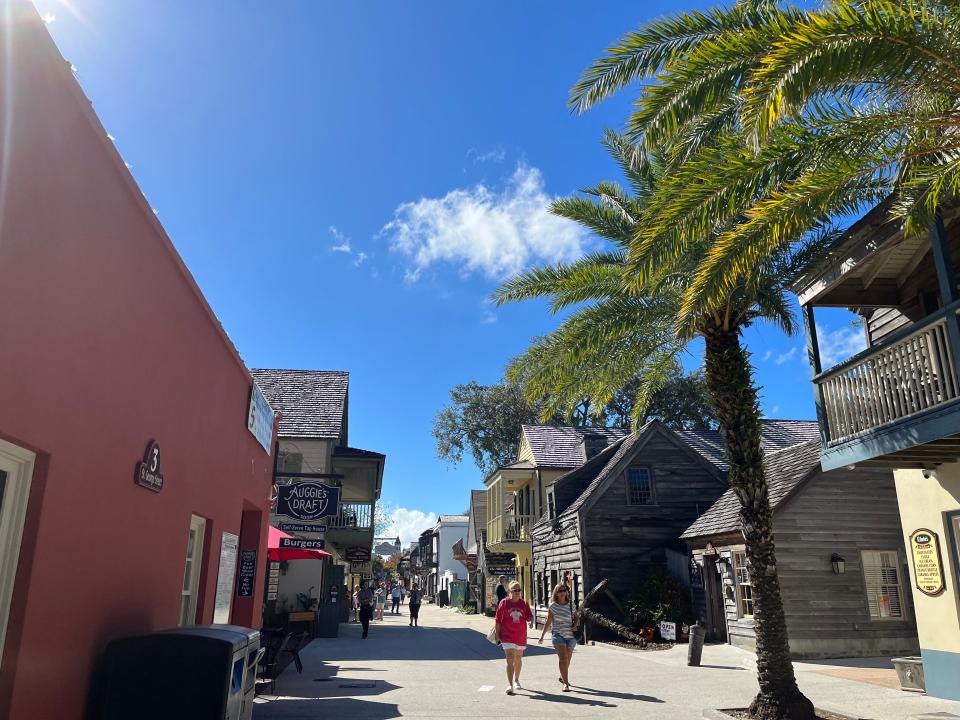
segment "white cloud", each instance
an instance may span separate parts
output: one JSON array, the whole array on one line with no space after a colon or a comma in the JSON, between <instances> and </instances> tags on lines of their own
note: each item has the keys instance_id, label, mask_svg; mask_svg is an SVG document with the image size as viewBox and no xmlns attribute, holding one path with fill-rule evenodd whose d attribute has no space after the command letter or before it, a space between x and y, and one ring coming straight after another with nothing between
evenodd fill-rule
<instances>
[{"instance_id":1,"label":"white cloud","mask_svg":"<svg viewBox=\"0 0 960 720\"><path fill-rule=\"evenodd\" d=\"M390 514L391 524L383 536L388 537L399 537L404 547L417 540L422 532L436 524L438 519L435 513L425 513L419 510L397 507Z\"/></svg>"},{"instance_id":2,"label":"white cloud","mask_svg":"<svg viewBox=\"0 0 960 720\"><path fill-rule=\"evenodd\" d=\"M337 244L330 247L330 251L349 254L353 251L350 243L350 238L348 237L333 225L330 225L327 230L337 243Z\"/></svg>"},{"instance_id":3,"label":"white cloud","mask_svg":"<svg viewBox=\"0 0 960 720\"><path fill-rule=\"evenodd\" d=\"M360 251L356 253L354 262L355 266L359 266L369 258L369 255L365 252Z\"/></svg>"},{"instance_id":4,"label":"white cloud","mask_svg":"<svg viewBox=\"0 0 960 720\"><path fill-rule=\"evenodd\" d=\"M795 346L788 351L782 353L778 353L774 359L774 363L779 366L794 359L798 356L799 348Z\"/></svg>"},{"instance_id":5,"label":"white cloud","mask_svg":"<svg viewBox=\"0 0 960 720\"><path fill-rule=\"evenodd\" d=\"M770 360L772 357L774 352L772 349L768 349L764 354L761 359L762 362L766 362Z\"/></svg>"},{"instance_id":6,"label":"white cloud","mask_svg":"<svg viewBox=\"0 0 960 720\"><path fill-rule=\"evenodd\" d=\"M42 17L43 22L49 25L56 21L56 16L50 12L46 12Z\"/></svg>"},{"instance_id":7,"label":"white cloud","mask_svg":"<svg viewBox=\"0 0 960 720\"><path fill-rule=\"evenodd\" d=\"M503 279L537 262L570 261L582 255L588 240L588 232L575 222L549 214L548 207L553 198L546 193L542 173L537 169L520 163L499 192L481 184L465 189L455 189L438 198L425 198L396 207L393 220L382 228L380 235L387 238L392 250L406 257L411 264L405 276L408 281L416 281L424 270L435 263L453 263L467 272L479 272L491 279Z\"/></svg>"},{"instance_id":8,"label":"white cloud","mask_svg":"<svg viewBox=\"0 0 960 720\"><path fill-rule=\"evenodd\" d=\"M506 159L506 154L503 148L499 146L487 151L480 151L475 148L468 149L467 153L467 157L473 159L474 163L487 163L485 162L500 163Z\"/></svg>"},{"instance_id":9,"label":"white cloud","mask_svg":"<svg viewBox=\"0 0 960 720\"><path fill-rule=\"evenodd\" d=\"M826 370L858 353L866 348L866 340L863 328L845 327L830 331L818 323L817 328L817 337L820 354L821 365L822 369Z\"/></svg>"}]
</instances>

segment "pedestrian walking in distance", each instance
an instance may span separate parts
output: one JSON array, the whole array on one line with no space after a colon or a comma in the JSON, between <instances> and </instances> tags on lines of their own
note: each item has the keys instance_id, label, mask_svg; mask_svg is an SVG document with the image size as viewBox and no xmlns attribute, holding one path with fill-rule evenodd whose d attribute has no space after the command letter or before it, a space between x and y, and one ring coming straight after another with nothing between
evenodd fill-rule
<instances>
[{"instance_id":1,"label":"pedestrian walking in distance","mask_svg":"<svg viewBox=\"0 0 960 720\"><path fill-rule=\"evenodd\" d=\"M377 614L376 619L382 621L386 600L386 591L382 582L376 591L376 612Z\"/></svg>"},{"instance_id":2,"label":"pedestrian walking in distance","mask_svg":"<svg viewBox=\"0 0 960 720\"><path fill-rule=\"evenodd\" d=\"M399 608L401 600L401 590L399 584L396 584L393 588L391 592L392 606L392 614L399 614Z\"/></svg>"},{"instance_id":3,"label":"pedestrian walking in distance","mask_svg":"<svg viewBox=\"0 0 960 720\"><path fill-rule=\"evenodd\" d=\"M410 627L418 627L418 618L422 596L418 585L414 584L409 595L409 602L408 607L410 615Z\"/></svg>"},{"instance_id":4,"label":"pedestrian walking in distance","mask_svg":"<svg viewBox=\"0 0 960 720\"><path fill-rule=\"evenodd\" d=\"M521 584L515 581L509 585L510 596L502 600L498 605L495 618L496 638L505 652L508 684L505 693L512 696L516 689L522 689L520 682L520 675L522 667L522 656L527 644L527 629L533 618L532 611L521 595Z\"/></svg>"},{"instance_id":5,"label":"pedestrian walking in distance","mask_svg":"<svg viewBox=\"0 0 960 720\"><path fill-rule=\"evenodd\" d=\"M498 579L498 584L495 589L497 606L498 604L508 597L509 593L507 587L507 578L501 574Z\"/></svg>"},{"instance_id":6,"label":"pedestrian walking in distance","mask_svg":"<svg viewBox=\"0 0 960 720\"><path fill-rule=\"evenodd\" d=\"M542 645L546 631L552 630L552 643L558 657L559 665L560 681L563 686L562 691L570 692L569 673L569 668L572 655L577 643L569 588L565 582L555 586L553 590L546 620L539 641Z\"/></svg>"},{"instance_id":7,"label":"pedestrian walking in distance","mask_svg":"<svg viewBox=\"0 0 960 720\"><path fill-rule=\"evenodd\" d=\"M358 596L359 612L359 616L362 627L362 638L366 639L368 636L370 622L373 617L375 598L373 591L369 587L367 581L363 581Z\"/></svg>"}]
</instances>

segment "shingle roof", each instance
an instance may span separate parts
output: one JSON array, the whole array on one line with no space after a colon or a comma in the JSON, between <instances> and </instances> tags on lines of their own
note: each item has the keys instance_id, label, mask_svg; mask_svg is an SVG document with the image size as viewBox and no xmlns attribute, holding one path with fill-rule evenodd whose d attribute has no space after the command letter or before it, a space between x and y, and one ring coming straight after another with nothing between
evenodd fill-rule
<instances>
[{"instance_id":1,"label":"shingle roof","mask_svg":"<svg viewBox=\"0 0 960 720\"><path fill-rule=\"evenodd\" d=\"M386 458L384 454L373 451L344 446L336 446L333 450L333 457L352 457L361 458L382 459Z\"/></svg>"},{"instance_id":2,"label":"shingle roof","mask_svg":"<svg viewBox=\"0 0 960 720\"><path fill-rule=\"evenodd\" d=\"M340 371L291 370L272 369L252 369L251 373L273 409L281 414L278 437L299 438L340 438L344 428L349 378L349 373Z\"/></svg>"},{"instance_id":3,"label":"shingle roof","mask_svg":"<svg viewBox=\"0 0 960 720\"><path fill-rule=\"evenodd\" d=\"M771 509L775 511L799 484L820 468L820 440L816 439L780 451L767 456L765 463L766 473ZM740 502L731 489L729 489L680 536L686 539L710 536L736 531L739 527L739 516Z\"/></svg>"},{"instance_id":4,"label":"shingle roof","mask_svg":"<svg viewBox=\"0 0 960 720\"><path fill-rule=\"evenodd\" d=\"M475 542L482 543L481 535L486 528L487 520L487 492L484 490L471 490L471 513L473 514L474 522Z\"/></svg>"},{"instance_id":5,"label":"shingle roof","mask_svg":"<svg viewBox=\"0 0 960 720\"><path fill-rule=\"evenodd\" d=\"M543 467L576 468L584 463L582 444L583 436L587 434L603 434L611 445L630 434L628 430L613 428L580 428L543 425L523 425L522 431L533 454L537 465ZM817 421L795 420L775 420L763 419L762 444L765 452L772 453L787 447L819 437L819 427ZM713 430L674 431L696 451L724 472L728 469L720 433Z\"/></svg>"},{"instance_id":6,"label":"shingle roof","mask_svg":"<svg viewBox=\"0 0 960 720\"><path fill-rule=\"evenodd\" d=\"M469 521L469 517L465 515L439 515L439 523L466 523Z\"/></svg>"},{"instance_id":7,"label":"shingle roof","mask_svg":"<svg viewBox=\"0 0 960 720\"><path fill-rule=\"evenodd\" d=\"M817 421L795 420L779 420L761 419L762 429L761 443L765 454L771 454L786 448L821 437ZM676 431L687 443L716 466L725 471L729 469L723 446L723 439L718 431L685 430L687 431Z\"/></svg>"},{"instance_id":8,"label":"shingle roof","mask_svg":"<svg viewBox=\"0 0 960 720\"><path fill-rule=\"evenodd\" d=\"M610 444L629 434L629 430L616 428L585 428L544 425L522 425L522 432L530 448L537 466L544 467L571 468L578 467L584 463L582 441L585 434L604 435Z\"/></svg>"}]
</instances>

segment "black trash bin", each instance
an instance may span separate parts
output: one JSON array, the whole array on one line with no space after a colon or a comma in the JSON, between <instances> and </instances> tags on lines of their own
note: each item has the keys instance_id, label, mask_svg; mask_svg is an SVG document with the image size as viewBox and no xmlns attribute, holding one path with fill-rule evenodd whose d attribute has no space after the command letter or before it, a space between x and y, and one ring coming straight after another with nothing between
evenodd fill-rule
<instances>
[{"instance_id":1,"label":"black trash bin","mask_svg":"<svg viewBox=\"0 0 960 720\"><path fill-rule=\"evenodd\" d=\"M101 663L95 688L95 717L102 720L249 720L252 716L256 671L260 647L260 633L256 630L234 625L205 625L171 629L142 636L114 640L108 645Z\"/></svg>"}]
</instances>

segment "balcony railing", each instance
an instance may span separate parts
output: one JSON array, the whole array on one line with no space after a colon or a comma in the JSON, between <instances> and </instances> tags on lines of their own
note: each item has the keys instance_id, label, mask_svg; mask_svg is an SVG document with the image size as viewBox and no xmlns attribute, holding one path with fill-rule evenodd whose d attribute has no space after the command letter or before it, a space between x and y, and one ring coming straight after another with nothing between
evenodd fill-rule
<instances>
[{"instance_id":1,"label":"balcony railing","mask_svg":"<svg viewBox=\"0 0 960 720\"><path fill-rule=\"evenodd\" d=\"M493 544L505 542L522 542L531 540L530 529L536 519L531 515L501 515L493 517L488 523L488 544Z\"/></svg>"},{"instance_id":2,"label":"balcony railing","mask_svg":"<svg viewBox=\"0 0 960 720\"><path fill-rule=\"evenodd\" d=\"M340 513L336 516L329 518L327 524L329 528L343 528L364 530L368 530L372 529L372 503L342 503Z\"/></svg>"},{"instance_id":3,"label":"balcony railing","mask_svg":"<svg viewBox=\"0 0 960 720\"><path fill-rule=\"evenodd\" d=\"M828 428L828 445L836 445L875 429L945 405L960 397L955 360L951 348L948 323L957 323L956 308L951 306L896 335L880 346L871 348L815 378L822 396L823 409Z\"/></svg>"}]
</instances>

